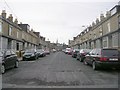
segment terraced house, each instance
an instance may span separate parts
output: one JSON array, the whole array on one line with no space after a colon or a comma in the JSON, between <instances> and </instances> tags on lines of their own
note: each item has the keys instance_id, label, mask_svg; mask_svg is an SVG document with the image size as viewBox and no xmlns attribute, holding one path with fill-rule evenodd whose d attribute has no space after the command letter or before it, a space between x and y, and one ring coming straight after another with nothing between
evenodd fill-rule
<instances>
[{"instance_id":1,"label":"terraced house","mask_svg":"<svg viewBox=\"0 0 120 90\"><path fill-rule=\"evenodd\" d=\"M109 11L107 11L105 17L102 13L100 16L100 21L97 17L96 22L93 22L91 26L88 27L78 35L74 38L73 37L73 42L72 40L69 44L70 47L77 48L75 47L79 48L77 47L82 48L92 48L90 49L97 48L116 48L120 49L120 5L117 5L114 7Z\"/></svg>"},{"instance_id":2,"label":"terraced house","mask_svg":"<svg viewBox=\"0 0 120 90\"><path fill-rule=\"evenodd\" d=\"M45 41L45 37L41 36L40 33L41 32L36 32L32 29L30 29L30 25L28 24L21 24L23 23L18 24L18 20L16 18L13 22L13 17L11 13L7 19L7 14L5 10L3 10L0 16L0 50L5 49L11 49L15 51L19 51L27 49L38 49L36 48L43 49L48 49L49 47L48 43L49 42Z\"/></svg>"},{"instance_id":3,"label":"terraced house","mask_svg":"<svg viewBox=\"0 0 120 90\"><path fill-rule=\"evenodd\" d=\"M13 22L13 17L11 13L7 19L7 16L6 18L7 14L5 10L3 10L0 16L0 50L3 49L11 49L15 51L25 50L26 49L30 49L41 48L45 46L44 44L46 43L44 36L43 39L41 37L39 32L35 32L32 28L30 31L30 27L29 24L21 24L23 23L18 24L18 20L16 18ZM41 45L43 46L40 46Z\"/></svg>"},{"instance_id":4,"label":"terraced house","mask_svg":"<svg viewBox=\"0 0 120 90\"><path fill-rule=\"evenodd\" d=\"M0 18L0 33L1 31L0 42L1 44L0 45L1 49L9 49L18 50L22 49L22 37L21 39L22 33L22 29L18 26L17 22L18 22L16 18L14 22L13 19L13 17L11 13L8 18L6 18L6 14L5 10L3 10L1 15Z\"/></svg>"},{"instance_id":5,"label":"terraced house","mask_svg":"<svg viewBox=\"0 0 120 90\"><path fill-rule=\"evenodd\" d=\"M39 37L35 34L34 33L33 29L30 30L30 26L27 24L21 24L23 23L17 25L22 29L22 34L21 38L22 36L23 45L23 49L26 49L37 48L39 42L38 41Z\"/></svg>"}]
</instances>

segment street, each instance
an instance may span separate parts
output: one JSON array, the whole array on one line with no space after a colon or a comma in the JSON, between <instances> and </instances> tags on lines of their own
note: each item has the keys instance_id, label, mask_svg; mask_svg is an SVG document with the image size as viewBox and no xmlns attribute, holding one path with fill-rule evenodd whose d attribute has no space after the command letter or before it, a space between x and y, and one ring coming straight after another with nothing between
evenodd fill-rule
<instances>
[{"instance_id":1,"label":"street","mask_svg":"<svg viewBox=\"0 0 120 90\"><path fill-rule=\"evenodd\" d=\"M37 60L33 61L20 61L19 66L19 68L7 70L5 74L3 74L2 79L2 84L3 88L29 88L50 87L72 87L88 88L92 87L93 88L117 88L118 86L118 72L115 70L102 70L94 71L92 68L92 67L85 65L79 61L74 58L71 57L71 55L64 54L63 52L58 52L54 53L50 53L52 54L45 56L47 57L42 57Z\"/></svg>"}]
</instances>

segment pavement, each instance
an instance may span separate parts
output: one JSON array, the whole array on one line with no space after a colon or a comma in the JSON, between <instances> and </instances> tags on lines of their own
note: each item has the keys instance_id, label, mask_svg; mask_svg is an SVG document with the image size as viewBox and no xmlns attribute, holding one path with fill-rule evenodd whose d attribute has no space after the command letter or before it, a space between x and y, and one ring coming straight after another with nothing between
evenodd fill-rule
<instances>
[{"instance_id":1,"label":"pavement","mask_svg":"<svg viewBox=\"0 0 120 90\"><path fill-rule=\"evenodd\" d=\"M3 79L2 84L3 82L3 88L22 88L20 87L27 88L45 88L49 87L54 88L68 88L66 87L75 88L113 88L117 88L118 86L118 72L115 70L102 70L94 71L91 66L84 65L84 64L74 58L71 57L71 55L64 54L63 52L58 52L54 53L50 53L52 54L45 56L47 57L42 57L37 60L33 61L21 61L19 65L19 68L7 70L5 74L3 75Z\"/></svg>"}]
</instances>

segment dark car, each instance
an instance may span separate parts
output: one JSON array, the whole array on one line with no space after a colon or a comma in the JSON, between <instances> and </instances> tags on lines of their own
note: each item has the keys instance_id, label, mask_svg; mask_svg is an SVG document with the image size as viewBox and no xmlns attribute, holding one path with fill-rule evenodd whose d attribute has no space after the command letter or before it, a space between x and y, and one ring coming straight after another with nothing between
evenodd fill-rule
<instances>
[{"instance_id":1,"label":"dark car","mask_svg":"<svg viewBox=\"0 0 120 90\"><path fill-rule=\"evenodd\" d=\"M80 53L77 53L77 60L80 60L82 63L83 61L84 60L86 55L92 50L90 49L82 49L78 52Z\"/></svg>"},{"instance_id":2,"label":"dark car","mask_svg":"<svg viewBox=\"0 0 120 90\"><path fill-rule=\"evenodd\" d=\"M23 61L28 60L34 60L38 59L38 52L37 54L36 50L32 49L34 50L26 50L24 54L23 55Z\"/></svg>"},{"instance_id":3,"label":"dark car","mask_svg":"<svg viewBox=\"0 0 120 90\"><path fill-rule=\"evenodd\" d=\"M118 57L119 51L116 49L94 49L89 53L91 54L86 55L86 57L84 61L84 64L89 64L93 66L91 67L95 70L101 67L102 68L114 68L112 67L116 68L120 68L120 58L118 58L119 56Z\"/></svg>"},{"instance_id":4,"label":"dark car","mask_svg":"<svg viewBox=\"0 0 120 90\"><path fill-rule=\"evenodd\" d=\"M80 49L74 49L72 53L72 57L75 58L76 58L78 53L79 53Z\"/></svg>"},{"instance_id":5,"label":"dark car","mask_svg":"<svg viewBox=\"0 0 120 90\"><path fill-rule=\"evenodd\" d=\"M0 55L1 69L1 73L4 74L7 69L15 67L16 68L18 68L19 62L17 58L17 55L11 50L2 50L4 51L0 51Z\"/></svg>"},{"instance_id":6,"label":"dark car","mask_svg":"<svg viewBox=\"0 0 120 90\"><path fill-rule=\"evenodd\" d=\"M36 52L38 53L38 57L42 57L46 56L45 51L42 49L37 49Z\"/></svg>"}]
</instances>

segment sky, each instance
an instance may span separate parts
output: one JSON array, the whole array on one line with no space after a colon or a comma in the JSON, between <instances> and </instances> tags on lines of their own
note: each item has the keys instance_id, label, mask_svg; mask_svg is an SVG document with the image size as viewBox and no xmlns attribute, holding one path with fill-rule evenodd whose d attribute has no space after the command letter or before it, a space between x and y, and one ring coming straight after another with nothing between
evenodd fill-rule
<instances>
[{"instance_id":1,"label":"sky","mask_svg":"<svg viewBox=\"0 0 120 90\"><path fill-rule=\"evenodd\" d=\"M0 12L1 14L2 10L6 10L7 14L7 17L9 14L13 14L14 19L17 18L20 24L21 21L24 24L29 24L31 29L32 29L37 32L40 32L40 35L46 37L46 40L50 40L53 44L54 41L55 43L57 39L59 43L64 43L68 44L68 40L70 39L71 40L76 36L83 30L87 27L92 24L92 22L96 20L96 18L99 18L101 13L106 14L106 11L108 11L114 7L116 5L117 5L119 0L78 0L0 0ZM86 27L81 27L84 26Z\"/></svg>"}]
</instances>

